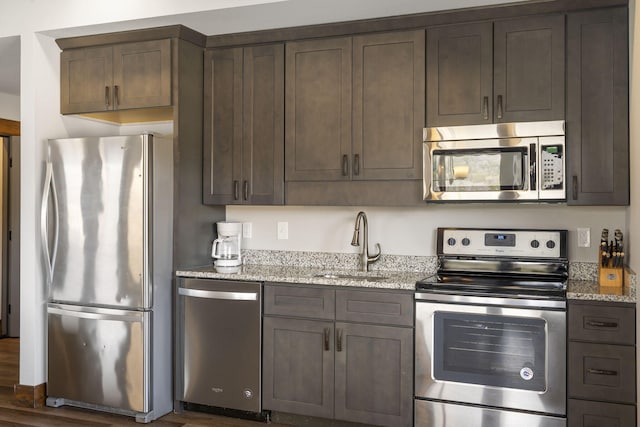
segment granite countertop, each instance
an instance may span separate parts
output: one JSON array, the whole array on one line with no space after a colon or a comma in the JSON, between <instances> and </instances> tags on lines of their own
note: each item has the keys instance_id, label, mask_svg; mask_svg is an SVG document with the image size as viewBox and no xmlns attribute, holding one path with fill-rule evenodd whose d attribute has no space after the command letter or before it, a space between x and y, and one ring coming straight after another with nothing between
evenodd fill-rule
<instances>
[{"instance_id":1,"label":"granite countertop","mask_svg":"<svg viewBox=\"0 0 640 427\"><path fill-rule=\"evenodd\" d=\"M629 286L615 287L600 286L597 280L569 280L567 286L567 299L601 301L636 303L636 294L635 283Z\"/></svg>"},{"instance_id":2,"label":"granite countertop","mask_svg":"<svg viewBox=\"0 0 640 427\"><path fill-rule=\"evenodd\" d=\"M415 282L430 275L426 273L400 271L375 271L365 272L349 269L338 269L311 267L299 267L272 265L245 265L235 268L236 272L221 272L211 265L210 265L176 271L176 276L181 277L216 279L288 283L309 284L386 289L407 290L411 291L415 290Z\"/></svg>"},{"instance_id":3,"label":"granite countertop","mask_svg":"<svg viewBox=\"0 0 640 427\"><path fill-rule=\"evenodd\" d=\"M379 261L374 271L361 272L351 266L357 265L357 255L344 256L333 254L302 253L293 255L289 252L256 251L245 254L255 262L232 268L233 272L218 271L212 264L197 267L180 269L175 274L180 277L203 278L231 280L327 285L351 287L357 287L414 291L416 281L429 277L435 272L435 257L430 258L387 256ZM625 286L620 288L599 286L597 280L593 280L597 275L597 265L589 263L572 263L570 270L570 279L567 285L567 299L617 302L636 303L636 274L631 274L625 278ZM327 277L329 276L349 276L347 277ZM328 264L336 268L327 268Z\"/></svg>"}]
</instances>

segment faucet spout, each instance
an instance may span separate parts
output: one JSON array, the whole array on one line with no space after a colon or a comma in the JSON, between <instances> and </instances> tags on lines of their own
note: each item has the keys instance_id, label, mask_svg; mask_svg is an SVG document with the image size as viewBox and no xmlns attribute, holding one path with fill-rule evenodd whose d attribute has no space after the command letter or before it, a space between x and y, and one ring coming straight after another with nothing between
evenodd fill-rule
<instances>
[{"instance_id":1,"label":"faucet spout","mask_svg":"<svg viewBox=\"0 0 640 427\"><path fill-rule=\"evenodd\" d=\"M368 271L369 264L379 260L381 253L381 248L379 244L376 244L377 250L377 254L373 256L369 256L368 245L368 225L366 213L360 210L356 217L354 232L351 244L353 246L360 246L360 223L362 223L362 229L363 239L362 250L359 256L360 270L364 272Z\"/></svg>"}]
</instances>

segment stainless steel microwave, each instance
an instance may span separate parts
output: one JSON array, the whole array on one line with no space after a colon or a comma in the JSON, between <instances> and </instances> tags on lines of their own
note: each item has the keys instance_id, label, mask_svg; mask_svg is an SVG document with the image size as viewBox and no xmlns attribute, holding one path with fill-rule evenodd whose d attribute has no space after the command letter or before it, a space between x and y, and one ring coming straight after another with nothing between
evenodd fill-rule
<instances>
[{"instance_id":1,"label":"stainless steel microwave","mask_svg":"<svg viewBox=\"0 0 640 427\"><path fill-rule=\"evenodd\" d=\"M423 166L424 200L429 201L511 201L566 201L565 144L564 121L542 121L538 122L509 123L425 128L423 134Z\"/></svg>"}]
</instances>

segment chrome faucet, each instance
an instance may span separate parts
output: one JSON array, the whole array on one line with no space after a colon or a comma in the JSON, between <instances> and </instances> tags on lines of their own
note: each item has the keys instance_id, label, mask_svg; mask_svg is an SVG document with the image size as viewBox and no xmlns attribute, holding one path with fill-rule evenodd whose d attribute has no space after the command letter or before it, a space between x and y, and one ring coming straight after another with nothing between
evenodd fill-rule
<instances>
[{"instance_id":1,"label":"chrome faucet","mask_svg":"<svg viewBox=\"0 0 640 427\"><path fill-rule=\"evenodd\" d=\"M360 233L360 225L361 219L363 224L363 241L362 250L360 254L360 270L364 272L368 271L369 264L375 262L380 258L381 252L380 244L376 243L377 250L377 254L371 257L369 256L368 249L368 224L365 212L361 211L356 215L355 228L351 245L356 246L360 245L359 239Z\"/></svg>"}]
</instances>

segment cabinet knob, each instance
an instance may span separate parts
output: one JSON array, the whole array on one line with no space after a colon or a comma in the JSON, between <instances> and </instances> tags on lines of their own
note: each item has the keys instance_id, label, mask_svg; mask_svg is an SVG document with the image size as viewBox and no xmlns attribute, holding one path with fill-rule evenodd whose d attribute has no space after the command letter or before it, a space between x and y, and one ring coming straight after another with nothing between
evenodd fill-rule
<instances>
[{"instance_id":1,"label":"cabinet knob","mask_svg":"<svg viewBox=\"0 0 640 427\"><path fill-rule=\"evenodd\" d=\"M120 86L116 85L114 87L114 107L118 107L119 105L119 87Z\"/></svg>"},{"instance_id":2,"label":"cabinet knob","mask_svg":"<svg viewBox=\"0 0 640 427\"><path fill-rule=\"evenodd\" d=\"M105 104L107 108L110 106L110 90L109 86L105 86Z\"/></svg>"},{"instance_id":3,"label":"cabinet knob","mask_svg":"<svg viewBox=\"0 0 640 427\"><path fill-rule=\"evenodd\" d=\"M234 200L238 200L239 198L239 182L236 180L234 180L233 183L234 188L233 190L234 196Z\"/></svg>"},{"instance_id":4,"label":"cabinet knob","mask_svg":"<svg viewBox=\"0 0 640 427\"><path fill-rule=\"evenodd\" d=\"M248 199L249 193L249 189L248 182L246 179L243 183L243 197L246 202Z\"/></svg>"},{"instance_id":5,"label":"cabinet knob","mask_svg":"<svg viewBox=\"0 0 640 427\"><path fill-rule=\"evenodd\" d=\"M498 95L497 98L497 117L498 119L502 119L503 117L503 97L502 95Z\"/></svg>"},{"instance_id":6,"label":"cabinet knob","mask_svg":"<svg viewBox=\"0 0 640 427\"><path fill-rule=\"evenodd\" d=\"M347 155L343 155L342 166L342 175L344 176L348 176L349 172L349 162L348 157Z\"/></svg>"},{"instance_id":7,"label":"cabinet knob","mask_svg":"<svg viewBox=\"0 0 640 427\"><path fill-rule=\"evenodd\" d=\"M358 174L359 176L360 167L360 163L359 154L355 154L354 156L353 165L353 174L357 176Z\"/></svg>"}]
</instances>

